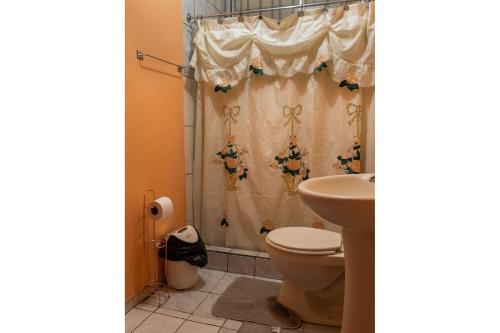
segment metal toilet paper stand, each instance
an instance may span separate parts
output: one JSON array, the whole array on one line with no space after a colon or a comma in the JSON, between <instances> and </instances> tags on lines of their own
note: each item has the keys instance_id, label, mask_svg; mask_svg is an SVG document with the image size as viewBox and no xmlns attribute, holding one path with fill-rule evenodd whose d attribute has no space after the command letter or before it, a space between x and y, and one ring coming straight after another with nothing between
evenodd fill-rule
<instances>
[{"instance_id":1,"label":"metal toilet paper stand","mask_svg":"<svg viewBox=\"0 0 500 333\"><path fill-rule=\"evenodd\" d=\"M156 195L154 190L147 190L143 196L143 243L144 247L142 277L142 285L143 287L141 295L141 303L143 303L146 296L157 297L158 302L158 306L160 306L166 302L170 297L170 289L168 285L162 282L158 275L159 273L159 250L162 248L166 248L166 242L164 239L156 240L156 220L152 218L152 237L148 238L148 227L146 210L148 209L147 201L148 193L152 193L153 199L155 201ZM153 254L152 258L154 265L154 277L149 278L151 267L149 259L151 258L150 251L153 250ZM149 281L146 282L146 265L147 267Z\"/></svg>"}]
</instances>

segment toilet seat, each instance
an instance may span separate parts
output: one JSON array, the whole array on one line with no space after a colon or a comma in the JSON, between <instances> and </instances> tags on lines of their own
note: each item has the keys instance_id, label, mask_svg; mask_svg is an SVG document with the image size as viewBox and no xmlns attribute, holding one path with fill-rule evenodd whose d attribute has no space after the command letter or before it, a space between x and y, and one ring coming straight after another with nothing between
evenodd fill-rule
<instances>
[{"instance_id":1,"label":"toilet seat","mask_svg":"<svg viewBox=\"0 0 500 333\"><path fill-rule=\"evenodd\" d=\"M280 250L292 253L310 255L329 255L337 253L341 246L341 235L335 232L321 229L302 227L284 227L269 232L266 238L268 244Z\"/></svg>"}]
</instances>

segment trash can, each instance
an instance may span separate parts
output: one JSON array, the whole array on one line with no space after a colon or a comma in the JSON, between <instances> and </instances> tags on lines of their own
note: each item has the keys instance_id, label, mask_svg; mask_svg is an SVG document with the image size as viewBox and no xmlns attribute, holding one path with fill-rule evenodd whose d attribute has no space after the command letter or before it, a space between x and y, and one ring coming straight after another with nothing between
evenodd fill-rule
<instances>
[{"instance_id":1,"label":"trash can","mask_svg":"<svg viewBox=\"0 0 500 333\"><path fill-rule=\"evenodd\" d=\"M207 265L208 261L208 255L204 244L197 230L192 226L186 226L166 235L166 251L165 270L167 281L169 286L175 289L188 289L195 285L198 279L198 267L203 267Z\"/></svg>"}]
</instances>

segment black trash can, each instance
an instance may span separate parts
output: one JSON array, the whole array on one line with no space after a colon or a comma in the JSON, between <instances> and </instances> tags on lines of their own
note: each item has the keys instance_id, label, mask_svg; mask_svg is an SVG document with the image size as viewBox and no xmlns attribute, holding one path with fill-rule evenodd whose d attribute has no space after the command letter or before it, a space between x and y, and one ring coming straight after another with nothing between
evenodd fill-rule
<instances>
[{"instance_id":1,"label":"black trash can","mask_svg":"<svg viewBox=\"0 0 500 333\"><path fill-rule=\"evenodd\" d=\"M208 261L208 257L205 245L198 232L193 226L186 226L166 235L166 250L160 252L160 257L165 259L165 252L166 252L165 269L166 276L169 286L175 289L188 289L195 285L198 279L198 267L203 267L207 265Z\"/></svg>"}]
</instances>

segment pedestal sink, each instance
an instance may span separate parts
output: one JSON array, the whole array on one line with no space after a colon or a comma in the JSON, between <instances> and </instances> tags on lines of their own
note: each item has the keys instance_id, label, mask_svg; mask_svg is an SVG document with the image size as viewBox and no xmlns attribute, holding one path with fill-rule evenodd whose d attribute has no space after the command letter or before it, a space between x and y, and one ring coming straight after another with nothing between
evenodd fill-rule
<instances>
[{"instance_id":1,"label":"pedestal sink","mask_svg":"<svg viewBox=\"0 0 500 333\"><path fill-rule=\"evenodd\" d=\"M343 175L312 178L301 183L298 188L302 200L317 214L328 221L341 226L344 244L345 269L346 273L343 317L341 333L374 333L375 327L374 267L374 239L375 223L374 218L375 196L375 176L371 174L358 174L356 175Z\"/></svg>"}]
</instances>

